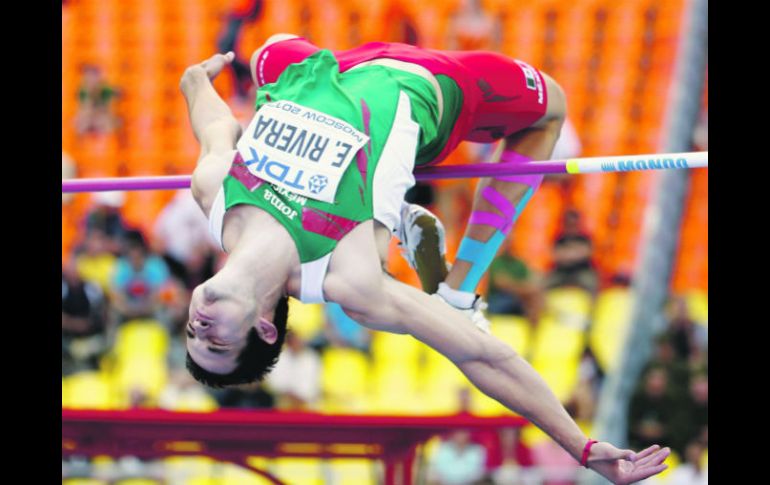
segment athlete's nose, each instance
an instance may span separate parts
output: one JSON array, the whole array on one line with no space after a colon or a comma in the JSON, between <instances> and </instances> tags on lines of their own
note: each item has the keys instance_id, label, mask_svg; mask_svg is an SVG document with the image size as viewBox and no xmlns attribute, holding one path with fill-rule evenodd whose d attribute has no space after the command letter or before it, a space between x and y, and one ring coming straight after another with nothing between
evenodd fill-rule
<instances>
[{"instance_id":1,"label":"athlete's nose","mask_svg":"<svg viewBox=\"0 0 770 485\"><path fill-rule=\"evenodd\" d=\"M209 327L210 329L210 323L196 319L192 321L191 325L195 333L201 332L205 332Z\"/></svg>"}]
</instances>

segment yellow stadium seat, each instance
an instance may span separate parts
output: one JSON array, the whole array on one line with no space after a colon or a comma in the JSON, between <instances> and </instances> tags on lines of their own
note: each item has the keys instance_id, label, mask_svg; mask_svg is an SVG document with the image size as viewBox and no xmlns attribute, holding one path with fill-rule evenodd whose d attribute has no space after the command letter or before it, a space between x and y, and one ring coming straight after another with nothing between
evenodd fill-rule
<instances>
[{"instance_id":1,"label":"yellow stadium seat","mask_svg":"<svg viewBox=\"0 0 770 485\"><path fill-rule=\"evenodd\" d=\"M395 361L417 364L422 350L424 346L412 336L408 335L395 334L386 332L376 332L372 334L371 347L371 352L374 363L388 364Z\"/></svg>"},{"instance_id":2,"label":"yellow stadium seat","mask_svg":"<svg viewBox=\"0 0 770 485\"><path fill-rule=\"evenodd\" d=\"M269 485L271 482L265 478L254 472L243 467L228 463L217 465L219 468L218 480L216 481L216 485Z\"/></svg>"},{"instance_id":3,"label":"yellow stadium seat","mask_svg":"<svg viewBox=\"0 0 770 485\"><path fill-rule=\"evenodd\" d=\"M659 483L666 483L670 478L670 473L675 469L682 464L681 458L676 452L672 450L670 454L663 463L668 464L668 468L655 477Z\"/></svg>"},{"instance_id":4,"label":"yellow stadium seat","mask_svg":"<svg viewBox=\"0 0 770 485\"><path fill-rule=\"evenodd\" d=\"M370 460L364 459L331 459L326 461L323 465L330 477L329 482L338 485L375 485L379 482L376 478L378 474L376 464Z\"/></svg>"},{"instance_id":5,"label":"yellow stadium seat","mask_svg":"<svg viewBox=\"0 0 770 485\"><path fill-rule=\"evenodd\" d=\"M546 360L557 361L575 359L579 358L583 350L585 339L583 329L576 326L566 325L560 321L555 320L549 316L544 316L540 321L534 333L532 340L532 347L530 355L533 361L538 360Z\"/></svg>"},{"instance_id":6,"label":"yellow stadium seat","mask_svg":"<svg viewBox=\"0 0 770 485\"><path fill-rule=\"evenodd\" d=\"M394 414L402 414L419 413L421 405L418 394L420 389L420 378L419 367L414 363L394 361L387 363L373 363L369 374L371 390L373 394L370 411L375 413Z\"/></svg>"},{"instance_id":7,"label":"yellow stadium seat","mask_svg":"<svg viewBox=\"0 0 770 485\"><path fill-rule=\"evenodd\" d=\"M547 434L535 426L530 424L528 424L522 428L521 437L522 443L528 447L531 448L551 439Z\"/></svg>"},{"instance_id":8,"label":"yellow stadium seat","mask_svg":"<svg viewBox=\"0 0 770 485\"><path fill-rule=\"evenodd\" d=\"M704 291L692 291L686 295L689 314L694 321L705 326L708 326L708 294Z\"/></svg>"},{"instance_id":9,"label":"yellow stadium seat","mask_svg":"<svg viewBox=\"0 0 770 485\"><path fill-rule=\"evenodd\" d=\"M132 393L141 392L145 397L149 405L155 405L159 396L164 389L168 379L168 371L165 356L161 358L151 357L140 357L116 361L113 371L113 376L119 401L126 405L131 402Z\"/></svg>"},{"instance_id":10,"label":"yellow stadium seat","mask_svg":"<svg viewBox=\"0 0 770 485\"><path fill-rule=\"evenodd\" d=\"M531 326L528 320L524 317L508 315L490 315L489 318L491 325L491 332L496 337L507 344L519 354L526 357L529 347L531 332Z\"/></svg>"},{"instance_id":11,"label":"yellow stadium seat","mask_svg":"<svg viewBox=\"0 0 770 485\"><path fill-rule=\"evenodd\" d=\"M620 354L627 332L632 309L632 294L629 288L616 288L605 289L598 295L595 308L593 322L589 332L589 343L599 364L605 371L610 372L614 369Z\"/></svg>"},{"instance_id":12,"label":"yellow stadium seat","mask_svg":"<svg viewBox=\"0 0 770 485\"><path fill-rule=\"evenodd\" d=\"M275 458L270 464L268 471L288 483L295 485L325 485L326 482L324 478L320 460L311 458Z\"/></svg>"},{"instance_id":13,"label":"yellow stadium seat","mask_svg":"<svg viewBox=\"0 0 770 485\"><path fill-rule=\"evenodd\" d=\"M62 379L63 394L62 395L62 408L87 409L113 409L115 402L113 385L104 373L96 372L81 372Z\"/></svg>"},{"instance_id":14,"label":"yellow stadium seat","mask_svg":"<svg viewBox=\"0 0 770 485\"><path fill-rule=\"evenodd\" d=\"M546 295L546 312L556 321L562 325L572 327L579 329L584 329L588 322L592 308L592 297L587 291L579 288L556 288L548 291Z\"/></svg>"},{"instance_id":15,"label":"yellow stadium seat","mask_svg":"<svg viewBox=\"0 0 770 485\"><path fill-rule=\"evenodd\" d=\"M133 320L125 323L118 327L113 350L118 360L142 357L165 358L168 350L169 338L167 331L160 323L154 320L144 319L142 320Z\"/></svg>"},{"instance_id":16,"label":"yellow stadium seat","mask_svg":"<svg viewBox=\"0 0 770 485\"><path fill-rule=\"evenodd\" d=\"M98 455L91 458L92 472L90 473L94 476L109 476L113 469L114 469L116 460L112 457L104 455Z\"/></svg>"},{"instance_id":17,"label":"yellow stadium seat","mask_svg":"<svg viewBox=\"0 0 770 485\"><path fill-rule=\"evenodd\" d=\"M470 386L471 398L471 412L476 415L483 416L491 416L512 415L514 413L498 401L486 395L474 386Z\"/></svg>"},{"instance_id":18,"label":"yellow stadium seat","mask_svg":"<svg viewBox=\"0 0 770 485\"><path fill-rule=\"evenodd\" d=\"M329 412L350 412L362 410L369 387L369 363L366 356L362 352L347 348L328 348L322 356L322 372L321 383L323 394L323 407Z\"/></svg>"},{"instance_id":19,"label":"yellow stadium seat","mask_svg":"<svg viewBox=\"0 0 770 485\"><path fill-rule=\"evenodd\" d=\"M471 386L464 374L448 359L431 348L425 351L425 363L422 369L422 385L421 398L424 414L447 414L459 411L459 392Z\"/></svg>"},{"instance_id":20,"label":"yellow stadium seat","mask_svg":"<svg viewBox=\"0 0 770 485\"><path fill-rule=\"evenodd\" d=\"M203 481L213 477L215 461L210 458L199 456L175 456L163 459L163 468L164 476L175 479L173 481L189 485L193 484L202 485L209 485L211 481ZM219 485L215 481L213 485Z\"/></svg>"},{"instance_id":21,"label":"yellow stadium seat","mask_svg":"<svg viewBox=\"0 0 770 485\"><path fill-rule=\"evenodd\" d=\"M116 263L116 259L114 255L110 254L95 256L87 256L85 255L78 257L76 262L78 274L85 280L98 284L105 293L109 290L111 280Z\"/></svg>"},{"instance_id":22,"label":"yellow stadium seat","mask_svg":"<svg viewBox=\"0 0 770 485\"><path fill-rule=\"evenodd\" d=\"M576 385L578 381L578 371L579 361L577 358L555 359L536 359L532 360L532 365L545 381L556 396L562 403L566 403L572 396Z\"/></svg>"},{"instance_id":23,"label":"yellow stadium seat","mask_svg":"<svg viewBox=\"0 0 770 485\"><path fill-rule=\"evenodd\" d=\"M62 485L109 485L110 481L94 478L67 478L62 480Z\"/></svg>"},{"instance_id":24,"label":"yellow stadium seat","mask_svg":"<svg viewBox=\"0 0 770 485\"><path fill-rule=\"evenodd\" d=\"M149 478L128 478L124 479L120 479L115 481L110 485L159 485L164 482L158 480Z\"/></svg>"},{"instance_id":25,"label":"yellow stadium seat","mask_svg":"<svg viewBox=\"0 0 770 485\"><path fill-rule=\"evenodd\" d=\"M323 329L325 320L322 304L306 304L293 298L289 298L289 329L306 341L311 339Z\"/></svg>"},{"instance_id":26,"label":"yellow stadium seat","mask_svg":"<svg viewBox=\"0 0 770 485\"><path fill-rule=\"evenodd\" d=\"M162 408L181 412L208 412L217 410L219 406L216 400L207 392L201 388L175 390L175 392L170 396L168 386L159 397L158 405Z\"/></svg>"}]
</instances>

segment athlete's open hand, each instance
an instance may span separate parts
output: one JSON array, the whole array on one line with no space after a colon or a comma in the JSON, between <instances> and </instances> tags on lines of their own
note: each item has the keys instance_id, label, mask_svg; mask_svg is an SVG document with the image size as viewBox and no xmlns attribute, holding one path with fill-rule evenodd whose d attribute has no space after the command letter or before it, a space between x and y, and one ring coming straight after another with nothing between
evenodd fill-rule
<instances>
[{"instance_id":1,"label":"athlete's open hand","mask_svg":"<svg viewBox=\"0 0 770 485\"><path fill-rule=\"evenodd\" d=\"M669 467L663 463L670 453L670 448L661 449L659 445L654 445L638 453L628 450L621 450L606 442L597 442L591 448L587 462L588 467L600 474L616 485L624 485L639 481L659 473Z\"/></svg>"}]
</instances>

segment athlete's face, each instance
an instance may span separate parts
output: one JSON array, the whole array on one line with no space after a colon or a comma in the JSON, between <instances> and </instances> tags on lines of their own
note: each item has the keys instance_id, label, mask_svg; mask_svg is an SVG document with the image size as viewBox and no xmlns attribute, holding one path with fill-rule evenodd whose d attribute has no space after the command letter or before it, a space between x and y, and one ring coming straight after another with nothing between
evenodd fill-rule
<instances>
[{"instance_id":1,"label":"athlete's face","mask_svg":"<svg viewBox=\"0 0 770 485\"><path fill-rule=\"evenodd\" d=\"M187 349L194 361L200 366L208 371L220 374L226 374L236 369L236 358L245 346L249 330L259 322L255 302L245 301L216 287L208 281L196 287L192 294L186 331L187 337Z\"/></svg>"}]
</instances>

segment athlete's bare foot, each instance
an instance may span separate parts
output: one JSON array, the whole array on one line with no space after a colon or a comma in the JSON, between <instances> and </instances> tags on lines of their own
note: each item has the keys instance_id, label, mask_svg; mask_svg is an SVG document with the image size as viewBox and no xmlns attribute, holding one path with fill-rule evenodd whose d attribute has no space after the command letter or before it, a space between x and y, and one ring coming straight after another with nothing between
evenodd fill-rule
<instances>
[{"instance_id":1,"label":"athlete's bare foot","mask_svg":"<svg viewBox=\"0 0 770 485\"><path fill-rule=\"evenodd\" d=\"M201 63L192 65L186 69L181 78L180 83L180 88L184 93L197 84L195 79L202 80L204 75L211 81L223 70L225 66L229 64L234 60L235 56L234 52L230 51L225 54L216 54Z\"/></svg>"}]
</instances>

